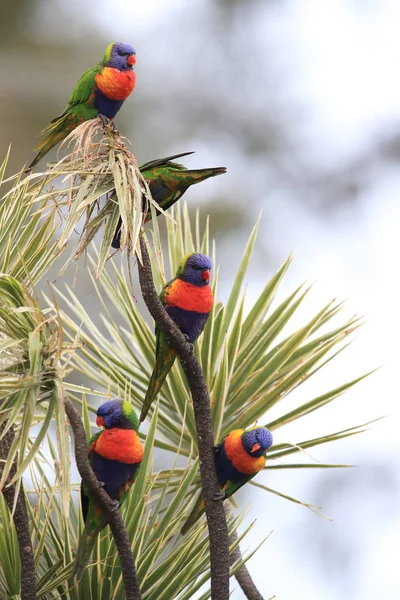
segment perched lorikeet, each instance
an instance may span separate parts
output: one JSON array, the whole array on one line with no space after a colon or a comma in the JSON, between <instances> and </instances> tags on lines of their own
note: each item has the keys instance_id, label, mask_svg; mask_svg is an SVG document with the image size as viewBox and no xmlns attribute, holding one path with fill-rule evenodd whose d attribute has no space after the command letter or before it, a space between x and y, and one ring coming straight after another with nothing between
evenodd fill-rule
<instances>
[{"instance_id":1,"label":"perched lorikeet","mask_svg":"<svg viewBox=\"0 0 400 600\"><path fill-rule=\"evenodd\" d=\"M183 258L178 268L175 278L163 288L159 297L169 315L187 338L189 342L193 344L202 332L213 304L213 293L209 284L210 272L212 265L211 259L206 255L198 253L190 253ZM176 353L168 343L164 333L156 326L156 361L143 404L140 417L140 421L144 420L151 404L159 391L176 358Z\"/></svg>"},{"instance_id":2,"label":"perched lorikeet","mask_svg":"<svg viewBox=\"0 0 400 600\"><path fill-rule=\"evenodd\" d=\"M112 42L107 48L102 60L83 74L78 81L70 97L64 112L40 132L44 138L34 149L39 152L31 164L30 168L36 165L51 148L68 136L70 132L83 122L100 116L113 119L121 107L124 101L134 89L136 80L133 66L136 62L136 51L131 45L119 42Z\"/></svg>"},{"instance_id":3,"label":"perched lorikeet","mask_svg":"<svg viewBox=\"0 0 400 600\"><path fill-rule=\"evenodd\" d=\"M130 487L134 482L136 473L143 456L143 449L138 435L139 423L136 413L129 402L117 398L105 402L98 408L96 422L98 426L105 428L94 435L90 442L88 451L91 466L98 480L104 484L104 489L113 501L120 505ZM81 578L90 557L98 535L107 526L107 521L102 513L102 509L93 498L88 497L83 482L81 488L81 500L83 517L85 522L85 527L78 546L75 562L71 577Z\"/></svg>"},{"instance_id":4,"label":"perched lorikeet","mask_svg":"<svg viewBox=\"0 0 400 600\"><path fill-rule=\"evenodd\" d=\"M249 430L240 429L231 431L214 449L217 476L223 495L222 499L227 499L265 467L266 460L265 453L271 447L273 440L271 432L266 427L257 427ZM180 533L185 534L204 512L204 500L201 493Z\"/></svg>"},{"instance_id":5,"label":"perched lorikeet","mask_svg":"<svg viewBox=\"0 0 400 600\"><path fill-rule=\"evenodd\" d=\"M222 167L214 168L190 170L178 163L172 162L175 159L192 154L192 152L187 152L160 159L153 160L142 165L140 170L144 178L148 183L152 197L160 206L163 210L167 210L171 206L183 195L190 186L226 172L226 168ZM112 244L112 248L120 249L122 219L120 218L118 222ZM149 211L144 222L151 220L151 214Z\"/></svg>"}]
</instances>

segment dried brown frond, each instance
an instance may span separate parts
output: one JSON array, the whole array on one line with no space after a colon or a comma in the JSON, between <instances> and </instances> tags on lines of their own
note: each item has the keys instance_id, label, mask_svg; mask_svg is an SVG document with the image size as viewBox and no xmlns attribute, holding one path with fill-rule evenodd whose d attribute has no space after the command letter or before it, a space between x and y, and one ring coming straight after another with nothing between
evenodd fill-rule
<instances>
[{"instance_id":1,"label":"dried brown frond","mask_svg":"<svg viewBox=\"0 0 400 600\"><path fill-rule=\"evenodd\" d=\"M141 261L139 237L145 216L152 207L158 211L163 212L151 196L148 185L142 176L135 157L130 149L128 140L121 136L109 123L104 128L100 119L93 119L82 124L70 133L62 145L73 146L72 151L39 176L45 181L44 189L37 200L47 200L63 212L63 229L57 245L60 250L65 248L77 230L81 231L78 243L61 270L61 275L70 262L78 260L101 228L105 226L97 263L97 275L98 277L109 255L111 244L119 218L122 220L121 250L127 248L132 255L136 254Z\"/></svg>"}]
</instances>

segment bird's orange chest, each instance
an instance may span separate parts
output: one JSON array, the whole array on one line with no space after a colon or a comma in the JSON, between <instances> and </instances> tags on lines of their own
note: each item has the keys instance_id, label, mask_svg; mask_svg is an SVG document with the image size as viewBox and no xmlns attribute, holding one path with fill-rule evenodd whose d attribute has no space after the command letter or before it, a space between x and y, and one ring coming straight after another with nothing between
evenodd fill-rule
<instances>
[{"instance_id":1,"label":"bird's orange chest","mask_svg":"<svg viewBox=\"0 0 400 600\"><path fill-rule=\"evenodd\" d=\"M137 434L134 430L113 428L113 429L104 430L95 442L93 449L99 455L110 460L114 460L128 464L135 464L141 462L143 455L143 449L141 443Z\"/></svg>"},{"instance_id":2,"label":"bird's orange chest","mask_svg":"<svg viewBox=\"0 0 400 600\"><path fill-rule=\"evenodd\" d=\"M96 75L95 79L97 87L101 93L111 100L122 101L126 99L134 89L136 81L136 75L133 70L121 71L111 67L104 67L101 72Z\"/></svg>"},{"instance_id":3,"label":"bird's orange chest","mask_svg":"<svg viewBox=\"0 0 400 600\"><path fill-rule=\"evenodd\" d=\"M165 290L165 302L167 306L176 306L185 310L203 313L208 313L211 309L213 305L213 293L211 287L207 285L203 287L199 287L183 281L181 279L177 279Z\"/></svg>"},{"instance_id":4,"label":"bird's orange chest","mask_svg":"<svg viewBox=\"0 0 400 600\"><path fill-rule=\"evenodd\" d=\"M241 473L250 475L257 473L264 468L266 461L266 456L256 457L250 456L245 450L241 440L241 436L244 432L244 430L234 430L225 438L224 445L225 452L227 457L235 468Z\"/></svg>"}]
</instances>

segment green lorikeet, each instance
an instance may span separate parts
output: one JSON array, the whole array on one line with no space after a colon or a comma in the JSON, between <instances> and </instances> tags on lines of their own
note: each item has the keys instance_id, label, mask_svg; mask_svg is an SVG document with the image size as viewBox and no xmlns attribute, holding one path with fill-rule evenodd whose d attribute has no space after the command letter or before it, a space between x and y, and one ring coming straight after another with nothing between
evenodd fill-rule
<instances>
[{"instance_id":1,"label":"green lorikeet","mask_svg":"<svg viewBox=\"0 0 400 600\"><path fill-rule=\"evenodd\" d=\"M134 482L136 473L143 456L143 449L138 434L139 424L136 413L129 402L117 398L105 402L98 408L96 422L98 426L105 428L93 436L89 445L89 461L98 480L103 483L104 489L113 501L120 505L130 487ZM85 527L78 546L75 562L71 577L81 578L99 534L107 526L107 521L95 499L88 497L83 482L81 488L82 511L85 523Z\"/></svg>"},{"instance_id":2,"label":"green lorikeet","mask_svg":"<svg viewBox=\"0 0 400 600\"><path fill-rule=\"evenodd\" d=\"M134 48L128 44L113 41L107 48L102 60L96 65L85 72L78 81L71 95L64 112L58 117L52 120L50 124L42 130L41 135L45 138L36 146L35 151L39 151L29 168L35 166L50 149L67 137L72 130L82 123L98 116L109 119L113 119L121 107L124 101L134 89L136 81L133 67L136 62L136 53Z\"/></svg>"},{"instance_id":3,"label":"green lorikeet","mask_svg":"<svg viewBox=\"0 0 400 600\"><path fill-rule=\"evenodd\" d=\"M215 448L215 461L218 481L222 491L222 499L228 498L264 468L266 461L265 452L271 447L273 440L271 432L266 427L258 427L248 430L239 429L231 431ZM204 500L202 494L200 494L187 520L182 528L180 533L185 534L204 512Z\"/></svg>"},{"instance_id":4,"label":"green lorikeet","mask_svg":"<svg viewBox=\"0 0 400 600\"><path fill-rule=\"evenodd\" d=\"M190 186L226 172L226 168L222 167L191 170L187 169L182 165L173 161L178 158L192 154L192 152L187 152L147 162L141 166L140 170L149 187L152 197L160 206L163 210L167 210L171 206L183 195ZM120 249L122 220L121 217L118 222L112 244L112 248ZM149 211L145 219L145 223L151 219L151 214Z\"/></svg>"},{"instance_id":5,"label":"green lorikeet","mask_svg":"<svg viewBox=\"0 0 400 600\"><path fill-rule=\"evenodd\" d=\"M202 332L213 304L213 293L209 284L210 272L212 265L211 259L206 255L198 253L191 253L183 258L178 268L175 278L165 285L159 297L169 315L186 337L189 342L193 344ZM176 358L176 353L168 343L165 334L156 326L156 361L143 404L139 421L144 421L151 404L159 391Z\"/></svg>"}]
</instances>

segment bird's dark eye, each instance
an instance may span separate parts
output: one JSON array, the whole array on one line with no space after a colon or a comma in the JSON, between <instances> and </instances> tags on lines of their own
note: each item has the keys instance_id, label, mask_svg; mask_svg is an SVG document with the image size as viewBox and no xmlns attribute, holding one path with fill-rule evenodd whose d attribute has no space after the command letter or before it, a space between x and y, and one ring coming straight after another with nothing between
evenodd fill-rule
<instances>
[{"instance_id":1,"label":"bird's dark eye","mask_svg":"<svg viewBox=\"0 0 400 600\"><path fill-rule=\"evenodd\" d=\"M113 409L109 409L107 412L107 415L109 415L113 413L114 412Z\"/></svg>"}]
</instances>

